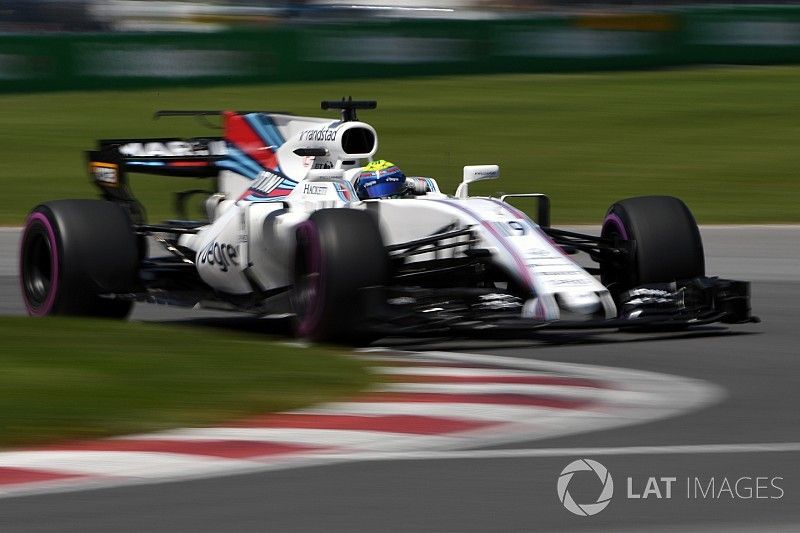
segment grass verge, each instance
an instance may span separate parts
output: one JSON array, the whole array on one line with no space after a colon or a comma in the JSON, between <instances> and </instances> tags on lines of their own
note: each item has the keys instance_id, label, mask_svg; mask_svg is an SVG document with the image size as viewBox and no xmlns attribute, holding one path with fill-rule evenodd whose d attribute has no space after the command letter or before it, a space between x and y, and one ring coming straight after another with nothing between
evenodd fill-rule
<instances>
[{"instance_id":1,"label":"grass verge","mask_svg":"<svg viewBox=\"0 0 800 533\"><path fill-rule=\"evenodd\" d=\"M71 319L39 319L0 317L0 336L4 339L0 351L0 447L38 444L71 439L134 433L191 425L208 425L254 414L291 409L350 395L368 386L373 378L363 363L319 347L292 347L252 335L187 328L107 321Z\"/></svg>"},{"instance_id":2,"label":"grass verge","mask_svg":"<svg viewBox=\"0 0 800 533\"><path fill-rule=\"evenodd\" d=\"M639 72L548 75L504 75L220 87L214 88L0 95L2 163L0 170L0 224L19 225L32 205L46 199L94 196L86 174L82 150L92 147L96 138L216 135L190 119L150 120L155 109L276 109L319 116L319 100L347 95L379 99L378 111L362 113L362 118L375 125L380 135L380 156L398 163L408 174L435 176L449 193L454 190L464 164L500 163L502 179L473 186L477 193L538 191L552 195L555 222L599 222L611 202L624 197L645 194L671 194L685 199L701 223L800 222L800 181L796 177L800 162L800 91L800 67L738 67ZM171 178L134 176L133 186L149 208L153 221L167 217L171 210L170 190L197 188L196 182Z\"/></svg>"}]
</instances>

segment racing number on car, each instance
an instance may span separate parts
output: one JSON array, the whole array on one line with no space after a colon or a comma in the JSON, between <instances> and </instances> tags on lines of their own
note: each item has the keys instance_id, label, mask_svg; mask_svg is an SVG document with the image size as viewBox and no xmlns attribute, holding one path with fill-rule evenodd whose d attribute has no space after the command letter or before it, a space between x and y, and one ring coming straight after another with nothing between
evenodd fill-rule
<instances>
[{"instance_id":1,"label":"racing number on car","mask_svg":"<svg viewBox=\"0 0 800 533\"><path fill-rule=\"evenodd\" d=\"M507 225L511 228L512 234L518 235L518 236L526 234L526 230L524 225L517 221L510 221Z\"/></svg>"}]
</instances>

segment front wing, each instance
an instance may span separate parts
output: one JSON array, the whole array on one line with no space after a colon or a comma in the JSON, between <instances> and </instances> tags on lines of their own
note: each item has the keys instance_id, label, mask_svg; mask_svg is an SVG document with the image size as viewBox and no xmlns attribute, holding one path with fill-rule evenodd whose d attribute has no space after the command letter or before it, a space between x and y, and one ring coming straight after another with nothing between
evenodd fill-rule
<instances>
[{"instance_id":1,"label":"front wing","mask_svg":"<svg viewBox=\"0 0 800 533\"><path fill-rule=\"evenodd\" d=\"M473 337L520 336L527 332L543 330L569 330L612 329L635 330L674 330L715 323L735 324L760 321L750 313L750 283L717 278L702 277L671 283L639 287L618 296L619 317L613 319L597 318L578 318L550 321L543 321L523 316L523 301L515 296L487 289L375 287L364 289L362 294L370 319L370 333L390 336L456 336Z\"/></svg>"}]
</instances>

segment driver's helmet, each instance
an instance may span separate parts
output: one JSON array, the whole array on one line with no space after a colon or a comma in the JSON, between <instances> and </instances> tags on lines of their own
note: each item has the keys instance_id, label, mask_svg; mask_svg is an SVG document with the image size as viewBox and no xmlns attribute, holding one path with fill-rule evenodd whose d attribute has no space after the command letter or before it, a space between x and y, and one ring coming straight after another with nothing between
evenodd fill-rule
<instances>
[{"instance_id":1,"label":"driver's helmet","mask_svg":"<svg viewBox=\"0 0 800 533\"><path fill-rule=\"evenodd\" d=\"M402 195L406 189L406 177L402 171L393 163L383 160L375 160L363 167L355 182L355 186L357 194L361 200L371 199L396 197Z\"/></svg>"}]
</instances>

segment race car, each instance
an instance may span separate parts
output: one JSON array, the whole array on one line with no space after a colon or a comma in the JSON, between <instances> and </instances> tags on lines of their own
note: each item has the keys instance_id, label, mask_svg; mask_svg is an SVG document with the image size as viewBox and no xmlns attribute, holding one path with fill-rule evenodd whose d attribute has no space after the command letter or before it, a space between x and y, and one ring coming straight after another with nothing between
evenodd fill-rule
<instances>
[{"instance_id":1,"label":"race car","mask_svg":"<svg viewBox=\"0 0 800 533\"><path fill-rule=\"evenodd\" d=\"M395 164L375 158L379 145L375 128L357 118L358 110L377 108L376 101L322 101L322 110L339 109L340 118L316 118L269 111L158 111L156 117L192 116L207 121L219 116L224 131L221 137L101 140L87 155L90 178L102 193L102 200L54 200L35 207L27 219L21 242L20 276L24 302L30 315L81 315L124 318L136 301L217 309L290 319L297 335L316 341L367 343L382 335L482 335L549 328L681 328L714 322L737 323L752 321L748 283L705 276L702 240L693 216L680 199L664 196L634 197L614 203L607 212L599 237L551 228L549 199L541 193L470 197L470 183L499 177L499 165L467 165L454 196L441 193L436 178L406 175ZM180 218L152 224L128 185L132 172L213 180L214 191L194 187L175 198ZM187 220L186 204L201 193L205 220ZM513 204L536 202L534 220ZM577 253L586 253L596 266L583 268L576 260Z\"/></svg>"}]
</instances>

